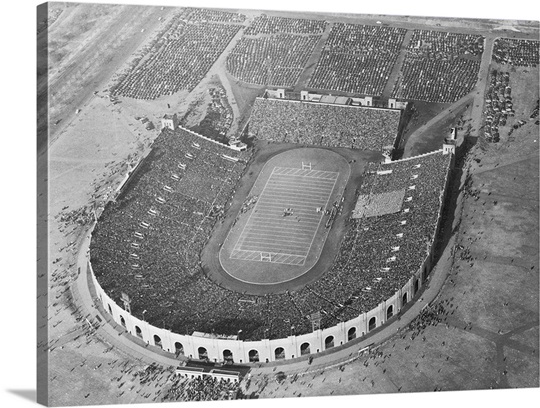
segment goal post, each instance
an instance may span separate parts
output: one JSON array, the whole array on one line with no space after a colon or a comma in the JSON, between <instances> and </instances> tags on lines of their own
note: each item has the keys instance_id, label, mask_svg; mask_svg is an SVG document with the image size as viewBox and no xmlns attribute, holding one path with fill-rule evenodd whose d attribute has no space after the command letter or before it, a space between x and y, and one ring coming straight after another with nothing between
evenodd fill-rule
<instances>
[{"instance_id":1,"label":"goal post","mask_svg":"<svg viewBox=\"0 0 540 408\"><path fill-rule=\"evenodd\" d=\"M272 262L272 258L271 253L267 252L260 252L260 260L264 262Z\"/></svg>"},{"instance_id":2,"label":"goal post","mask_svg":"<svg viewBox=\"0 0 540 408\"><path fill-rule=\"evenodd\" d=\"M305 163L306 162L302 162L302 170L312 170L312 166L311 162Z\"/></svg>"}]
</instances>

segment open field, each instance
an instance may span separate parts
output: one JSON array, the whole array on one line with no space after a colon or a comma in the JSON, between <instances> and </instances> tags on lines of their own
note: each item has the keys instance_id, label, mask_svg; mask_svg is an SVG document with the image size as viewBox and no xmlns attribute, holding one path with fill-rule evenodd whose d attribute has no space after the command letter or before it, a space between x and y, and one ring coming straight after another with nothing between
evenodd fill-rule
<instances>
[{"instance_id":1,"label":"open field","mask_svg":"<svg viewBox=\"0 0 540 408\"><path fill-rule=\"evenodd\" d=\"M227 237L220 252L220 261L222 266L229 275L244 282L259 284L272 284L281 283L297 278L311 269L318 260L329 231L325 224L328 218L323 212L331 210L333 204L342 196L350 174L349 165L343 157L331 151L320 149L304 148L287 151L271 158L262 169L246 200L256 197L256 204L241 213ZM311 170L302 168L302 163L311 163ZM292 208L292 213L284 217L284 209ZM318 213L317 208L323 208Z\"/></svg>"}]
</instances>

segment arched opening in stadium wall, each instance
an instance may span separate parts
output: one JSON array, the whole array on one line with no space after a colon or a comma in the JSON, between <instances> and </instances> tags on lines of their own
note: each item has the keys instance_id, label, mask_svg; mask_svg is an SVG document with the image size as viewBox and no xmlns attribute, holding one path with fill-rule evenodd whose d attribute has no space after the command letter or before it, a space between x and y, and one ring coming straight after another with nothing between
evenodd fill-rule
<instances>
[{"instance_id":1,"label":"arched opening in stadium wall","mask_svg":"<svg viewBox=\"0 0 540 408\"><path fill-rule=\"evenodd\" d=\"M332 336L328 336L325 340L325 349L331 348L334 347L334 337Z\"/></svg>"},{"instance_id":2,"label":"arched opening in stadium wall","mask_svg":"<svg viewBox=\"0 0 540 408\"><path fill-rule=\"evenodd\" d=\"M301 355L305 355L310 354L310 344L306 342L302 344L300 348L301 352Z\"/></svg>"},{"instance_id":3,"label":"arched opening in stadium wall","mask_svg":"<svg viewBox=\"0 0 540 408\"><path fill-rule=\"evenodd\" d=\"M258 362L259 362L259 354L257 350L253 349L251 350L250 350L248 354L249 356L249 362L253 363Z\"/></svg>"},{"instance_id":4,"label":"arched opening in stadium wall","mask_svg":"<svg viewBox=\"0 0 540 408\"><path fill-rule=\"evenodd\" d=\"M178 355L184 355L184 349L183 345L179 342L175 342L175 354Z\"/></svg>"},{"instance_id":5,"label":"arched opening in stadium wall","mask_svg":"<svg viewBox=\"0 0 540 408\"><path fill-rule=\"evenodd\" d=\"M233 354L230 350L226 349L224 350L223 351L223 357L224 361L232 364L234 362L233 358Z\"/></svg>"},{"instance_id":6,"label":"arched opening in stadium wall","mask_svg":"<svg viewBox=\"0 0 540 408\"><path fill-rule=\"evenodd\" d=\"M136 336L142 339L142 337L143 339L142 332L139 326L135 326L135 328Z\"/></svg>"},{"instance_id":7,"label":"arched opening in stadium wall","mask_svg":"<svg viewBox=\"0 0 540 408\"><path fill-rule=\"evenodd\" d=\"M285 352L284 348L280 347L279 347L275 349L275 358L276 360L280 360L285 359Z\"/></svg>"},{"instance_id":8,"label":"arched opening in stadium wall","mask_svg":"<svg viewBox=\"0 0 540 408\"><path fill-rule=\"evenodd\" d=\"M350 341L356 338L356 327L351 327L348 331L348 341Z\"/></svg>"},{"instance_id":9,"label":"arched opening in stadium wall","mask_svg":"<svg viewBox=\"0 0 540 408\"><path fill-rule=\"evenodd\" d=\"M370 331L376 328L376 317L371 317L369 321L368 327L368 331Z\"/></svg>"},{"instance_id":10,"label":"arched opening in stadium wall","mask_svg":"<svg viewBox=\"0 0 540 408\"><path fill-rule=\"evenodd\" d=\"M162 348L162 343L161 339L158 335L154 335L153 338L154 340L154 344L159 347Z\"/></svg>"},{"instance_id":11,"label":"arched opening in stadium wall","mask_svg":"<svg viewBox=\"0 0 540 408\"><path fill-rule=\"evenodd\" d=\"M208 354L207 349L203 347L199 347L198 350L198 358L202 360L208 359Z\"/></svg>"},{"instance_id":12,"label":"arched opening in stadium wall","mask_svg":"<svg viewBox=\"0 0 540 408\"><path fill-rule=\"evenodd\" d=\"M394 308L393 305L390 305L387 309L386 314L386 318L387 320L391 318L393 316L393 312Z\"/></svg>"}]
</instances>

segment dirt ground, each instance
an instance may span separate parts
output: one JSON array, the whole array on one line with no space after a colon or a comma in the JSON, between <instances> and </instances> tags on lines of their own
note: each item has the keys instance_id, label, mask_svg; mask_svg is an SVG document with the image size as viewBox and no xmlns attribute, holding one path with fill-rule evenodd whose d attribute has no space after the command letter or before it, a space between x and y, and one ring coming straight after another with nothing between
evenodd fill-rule
<instances>
[{"instance_id":1,"label":"dirt ground","mask_svg":"<svg viewBox=\"0 0 540 408\"><path fill-rule=\"evenodd\" d=\"M49 75L48 80L50 136L49 143L66 131L65 126L69 124L76 113L76 109L84 110L93 98L93 91L103 91L112 75L124 65L160 25L166 21L167 11L157 7L114 5L54 3L51 7L61 7L65 9L48 30ZM45 41L47 32L43 32L37 41ZM38 84L42 84L41 91L43 93L44 78L39 78ZM41 89L38 85L38 95Z\"/></svg>"},{"instance_id":2,"label":"dirt ground","mask_svg":"<svg viewBox=\"0 0 540 408\"><path fill-rule=\"evenodd\" d=\"M49 218L48 317L49 343L39 345L49 350L50 405L60 405L146 402L159 398L158 392L169 376L164 370L143 384L133 373L149 364L108 345L107 338L98 337L81 318L87 311L77 312L70 299L70 283L77 274L75 262L85 224L81 225L73 212L89 208L107 198L125 175L127 164L136 162L157 135L157 131L147 131L134 116L146 116L159 126L159 118L167 111L186 113L190 104L206 92L209 78L218 73L234 112L236 129L242 128L254 97L261 89L242 87L222 72L226 51L198 87L192 93L183 92L151 102L123 100L114 106L103 93L115 73L126 65L135 52L160 27L159 16L167 16L167 10L137 6L71 5L56 3L65 8L50 28L49 39L56 42L49 50L53 65L49 81L51 100L50 148L38 156L38 173L43 186L49 188L49 213L37 215ZM463 212L457 219L455 241L469 250L473 259L460 259L461 250L455 252L453 265L439 264L440 268L448 267L450 274L440 297L452 314L445 323L424 329L425 340L402 331L381 346L382 356L364 359L278 384L271 378L258 376L255 370L248 388L264 397L368 393L538 386L538 126L529 123L514 132L515 141L504 140L505 131L501 131L501 144L485 145L479 140L467 162L472 176L468 191L478 190L478 200L471 192L464 195ZM512 80L513 95L524 94L522 102L515 102L516 119L529 112L538 88L527 86L532 81L539 81L537 69L533 71L518 70ZM469 23L465 30L491 29L503 23L486 21ZM461 21L430 20L421 24L440 24L462 32ZM404 26L415 27L420 19L391 17ZM371 22L381 16L363 16L356 22ZM332 16L341 20L353 17ZM75 115L75 107L83 110Z\"/></svg>"}]
</instances>

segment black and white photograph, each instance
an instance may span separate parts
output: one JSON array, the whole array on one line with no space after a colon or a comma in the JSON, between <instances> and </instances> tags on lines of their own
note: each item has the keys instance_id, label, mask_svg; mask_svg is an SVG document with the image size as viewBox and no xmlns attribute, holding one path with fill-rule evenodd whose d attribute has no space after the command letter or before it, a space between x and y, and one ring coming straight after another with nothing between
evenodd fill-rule
<instances>
[{"instance_id":1,"label":"black and white photograph","mask_svg":"<svg viewBox=\"0 0 540 408\"><path fill-rule=\"evenodd\" d=\"M30 199L35 217L27 235L36 234L36 254L23 269L34 292L20 325L33 325L24 348L32 353L26 386L6 385L10 406L92 406L125 404L200 403L305 406L328 404L432 406L532 404L539 396L539 20L532 4L495 1L466 14L466 1L440 11L405 2L371 5L313 2L177 2L52 2L33 5L35 71L34 106L21 109L36 110L36 142L22 123L13 130L30 141ZM3 308L8 315L25 289L7 282L4 291L14 293ZM11 327L8 342L17 343L17 328ZM18 200L17 193L9 192L5 199ZM19 257L30 257L19 248Z\"/></svg>"}]
</instances>

